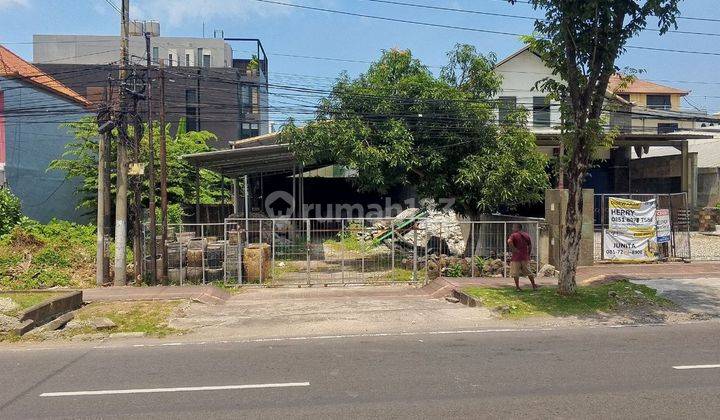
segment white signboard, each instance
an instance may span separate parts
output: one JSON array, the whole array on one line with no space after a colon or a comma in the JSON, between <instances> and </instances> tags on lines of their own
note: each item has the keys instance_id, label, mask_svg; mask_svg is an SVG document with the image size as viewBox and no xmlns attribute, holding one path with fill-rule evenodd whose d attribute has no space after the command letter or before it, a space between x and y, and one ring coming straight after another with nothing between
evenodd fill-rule
<instances>
[{"instance_id":1,"label":"white signboard","mask_svg":"<svg viewBox=\"0 0 720 420\"><path fill-rule=\"evenodd\" d=\"M658 248L655 227L649 228L632 228L628 230L621 231L606 229L604 232L604 240L603 259L611 261L628 262L643 262L656 260Z\"/></svg>"},{"instance_id":2,"label":"white signboard","mask_svg":"<svg viewBox=\"0 0 720 420\"><path fill-rule=\"evenodd\" d=\"M630 228L653 228L657 225L655 216L656 210L656 203L654 199L646 201L641 201L610 197L608 205L609 207L609 229L624 231Z\"/></svg>"},{"instance_id":3,"label":"white signboard","mask_svg":"<svg viewBox=\"0 0 720 420\"><path fill-rule=\"evenodd\" d=\"M657 243L667 243L671 242L671 238L672 234L670 218L670 211L667 209L659 209L656 211L657 227Z\"/></svg>"}]
</instances>

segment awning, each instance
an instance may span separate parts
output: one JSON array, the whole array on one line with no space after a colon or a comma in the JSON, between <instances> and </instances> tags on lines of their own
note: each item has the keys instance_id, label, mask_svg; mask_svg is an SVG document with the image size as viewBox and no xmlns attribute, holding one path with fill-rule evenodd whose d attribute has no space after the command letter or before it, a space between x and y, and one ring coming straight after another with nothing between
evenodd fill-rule
<instances>
[{"instance_id":1,"label":"awning","mask_svg":"<svg viewBox=\"0 0 720 420\"><path fill-rule=\"evenodd\" d=\"M246 175L258 174L291 173L299 163L287 145L264 145L235 149L230 149L192 154L181 156L194 166L210 170L229 178L236 178Z\"/></svg>"}]
</instances>

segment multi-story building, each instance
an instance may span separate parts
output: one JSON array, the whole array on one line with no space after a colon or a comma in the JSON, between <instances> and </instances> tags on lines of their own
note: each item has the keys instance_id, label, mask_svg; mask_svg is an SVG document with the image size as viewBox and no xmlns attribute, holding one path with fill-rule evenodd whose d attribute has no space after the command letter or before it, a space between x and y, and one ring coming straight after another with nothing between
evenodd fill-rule
<instances>
[{"instance_id":1,"label":"multi-story building","mask_svg":"<svg viewBox=\"0 0 720 420\"><path fill-rule=\"evenodd\" d=\"M143 73L146 54L145 37L141 35L145 29L151 36L151 53L154 64L163 63L166 69L166 104L167 122L175 124L184 119L188 130L205 130L214 133L219 140L212 145L217 148L228 148L230 141L269 133L268 102L268 60L260 41L256 39L234 39L167 37L159 37L159 24L152 22L134 22L131 27L130 48L131 61L137 72ZM102 101L109 76L116 78L120 47L120 36L55 35L34 35L33 60L35 65L70 86L92 102ZM243 50L234 51L231 44L239 42L254 44L252 53L240 56ZM160 100L155 89L154 102Z\"/></svg>"},{"instance_id":2,"label":"multi-story building","mask_svg":"<svg viewBox=\"0 0 720 420\"><path fill-rule=\"evenodd\" d=\"M719 122L718 118L695 110L686 110L681 107L681 99L690 92L638 79L614 76L606 93L604 120L608 131L612 130L617 133L612 147L596 150L596 161L586 181L586 187L595 189L596 193L652 193L687 192L690 204L695 204L697 186L693 174L696 158L689 153L688 142L693 139L703 139L710 136L685 131L699 128L704 123ZM549 155L557 156L561 153L560 140L560 102L548 98L541 85L544 79L560 80L543 62L540 57L526 47L500 61L495 68L496 73L503 78L497 100L497 118L501 124L513 110L524 109L527 113L528 127L535 133L539 149ZM679 151L678 159L672 163L673 182L665 182L663 177L652 175L644 167L651 163L641 158L652 149L663 148Z\"/></svg>"}]
</instances>

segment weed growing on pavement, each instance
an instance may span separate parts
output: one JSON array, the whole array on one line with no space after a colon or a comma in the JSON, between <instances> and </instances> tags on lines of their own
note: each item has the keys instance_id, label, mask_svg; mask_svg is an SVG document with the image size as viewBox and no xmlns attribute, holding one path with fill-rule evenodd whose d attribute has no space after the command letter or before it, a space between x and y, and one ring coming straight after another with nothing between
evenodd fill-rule
<instances>
[{"instance_id":1,"label":"weed growing on pavement","mask_svg":"<svg viewBox=\"0 0 720 420\"><path fill-rule=\"evenodd\" d=\"M75 320L79 322L86 321L92 318L105 317L114 322L117 326L110 331L114 333L127 332L142 332L149 336L161 337L182 332L168 326L169 319L184 301L178 300L176 301L104 302L91 303L77 311ZM65 335L74 335L94 332L93 330L79 328L65 333Z\"/></svg>"},{"instance_id":2,"label":"weed growing on pavement","mask_svg":"<svg viewBox=\"0 0 720 420\"><path fill-rule=\"evenodd\" d=\"M646 306L667 307L673 306L672 302L657 295L656 290L643 285L634 284L626 280L624 280L598 286L583 286L579 287L576 295L566 297L558 295L554 287L543 287L536 291L527 289L522 292L517 292L511 287L504 288L468 287L464 291L470 295L481 300L483 306L497 310L505 317L512 318L520 318L534 316L561 316L588 315L600 312L610 312L629 308Z\"/></svg>"}]
</instances>

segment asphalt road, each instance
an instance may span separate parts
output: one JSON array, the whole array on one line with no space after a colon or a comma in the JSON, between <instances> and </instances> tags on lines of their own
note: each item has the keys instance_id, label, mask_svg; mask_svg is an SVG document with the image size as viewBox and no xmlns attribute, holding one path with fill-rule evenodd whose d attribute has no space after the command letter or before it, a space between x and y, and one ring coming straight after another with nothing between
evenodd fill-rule
<instances>
[{"instance_id":1,"label":"asphalt road","mask_svg":"<svg viewBox=\"0 0 720 420\"><path fill-rule=\"evenodd\" d=\"M274 340L224 343L171 343L137 346L124 343L27 350L0 348L0 419L27 418L405 418L718 418L720 403L720 323L707 323L656 327L454 332Z\"/></svg>"}]
</instances>

